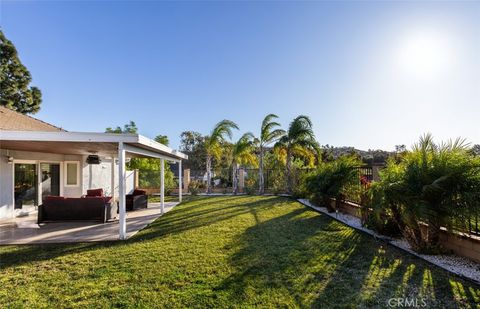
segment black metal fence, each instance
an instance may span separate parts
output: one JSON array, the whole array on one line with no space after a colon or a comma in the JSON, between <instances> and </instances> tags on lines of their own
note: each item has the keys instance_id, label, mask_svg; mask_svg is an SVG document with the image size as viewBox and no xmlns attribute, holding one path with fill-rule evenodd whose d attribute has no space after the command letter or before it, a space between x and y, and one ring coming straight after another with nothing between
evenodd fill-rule
<instances>
[{"instance_id":1,"label":"black metal fence","mask_svg":"<svg viewBox=\"0 0 480 309\"><path fill-rule=\"evenodd\" d=\"M465 213L459 213L454 220L454 224L453 228L459 231L475 235L480 236L480 210L477 206L477 208Z\"/></svg>"}]
</instances>

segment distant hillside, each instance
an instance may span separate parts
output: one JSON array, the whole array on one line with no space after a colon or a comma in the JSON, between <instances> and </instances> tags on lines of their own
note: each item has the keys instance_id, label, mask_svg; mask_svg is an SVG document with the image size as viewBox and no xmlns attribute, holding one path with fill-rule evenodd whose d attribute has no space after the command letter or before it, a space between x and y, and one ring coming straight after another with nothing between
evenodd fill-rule
<instances>
[{"instance_id":1,"label":"distant hillside","mask_svg":"<svg viewBox=\"0 0 480 309\"><path fill-rule=\"evenodd\" d=\"M347 146L339 147L335 147L327 145L326 146L322 146L323 154L324 159L328 160L331 159L335 159L343 155L356 154L364 162L370 164L375 163L380 164L385 163L388 157L395 154L395 152L391 152L382 150L372 150L370 149L366 151Z\"/></svg>"}]
</instances>

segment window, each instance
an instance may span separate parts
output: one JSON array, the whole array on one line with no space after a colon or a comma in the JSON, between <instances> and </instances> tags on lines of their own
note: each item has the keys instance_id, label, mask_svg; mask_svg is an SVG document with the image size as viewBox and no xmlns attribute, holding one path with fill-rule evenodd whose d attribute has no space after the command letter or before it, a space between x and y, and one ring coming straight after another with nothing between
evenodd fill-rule
<instances>
[{"instance_id":1,"label":"window","mask_svg":"<svg viewBox=\"0 0 480 309\"><path fill-rule=\"evenodd\" d=\"M78 186L79 184L79 162L65 162L66 177L65 178L65 186Z\"/></svg>"}]
</instances>

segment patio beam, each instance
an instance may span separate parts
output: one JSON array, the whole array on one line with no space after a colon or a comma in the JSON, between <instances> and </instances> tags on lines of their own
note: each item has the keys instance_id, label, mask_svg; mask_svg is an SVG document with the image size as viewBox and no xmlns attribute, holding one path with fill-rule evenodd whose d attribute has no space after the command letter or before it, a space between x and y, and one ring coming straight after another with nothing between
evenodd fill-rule
<instances>
[{"instance_id":1,"label":"patio beam","mask_svg":"<svg viewBox=\"0 0 480 309\"><path fill-rule=\"evenodd\" d=\"M126 182L125 159L125 151L123 142L120 142L118 146L119 175L119 237L122 241L126 239Z\"/></svg>"},{"instance_id":2,"label":"patio beam","mask_svg":"<svg viewBox=\"0 0 480 309\"><path fill-rule=\"evenodd\" d=\"M126 144L124 147L126 151L126 152L140 155L153 158L157 158L175 162L178 162L179 160L169 156L163 155L153 151L141 148Z\"/></svg>"},{"instance_id":3,"label":"patio beam","mask_svg":"<svg viewBox=\"0 0 480 309\"><path fill-rule=\"evenodd\" d=\"M164 159L160 159L161 170L160 181L160 189L161 209L161 213L163 216L164 212L164 173L165 173L164 169L165 163Z\"/></svg>"}]
</instances>

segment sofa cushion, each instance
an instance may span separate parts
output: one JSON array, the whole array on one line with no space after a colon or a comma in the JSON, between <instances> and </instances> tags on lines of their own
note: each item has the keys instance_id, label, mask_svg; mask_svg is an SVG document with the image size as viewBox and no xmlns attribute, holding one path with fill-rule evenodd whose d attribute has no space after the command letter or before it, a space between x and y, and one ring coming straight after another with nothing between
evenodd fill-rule
<instances>
[{"instance_id":1,"label":"sofa cushion","mask_svg":"<svg viewBox=\"0 0 480 309\"><path fill-rule=\"evenodd\" d=\"M102 197L103 195L103 189L99 188L101 189L93 189L87 190L87 196L90 197Z\"/></svg>"},{"instance_id":2,"label":"sofa cushion","mask_svg":"<svg viewBox=\"0 0 480 309\"><path fill-rule=\"evenodd\" d=\"M62 196L57 196L49 195L45 197L44 196L44 200L49 200L47 201L56 200L63 200L66 198Z\"/></svg>"},{"instance_id":3,"label":"sofa cushion","mask_svg":"<svg viewBox=\"0 0 480 309\"><path fill-rule=\"evenodd\" d=\"M145 190L135 189L132 194L133 195L146 195L146 191Z\"/></svg>"}]
</instances>

